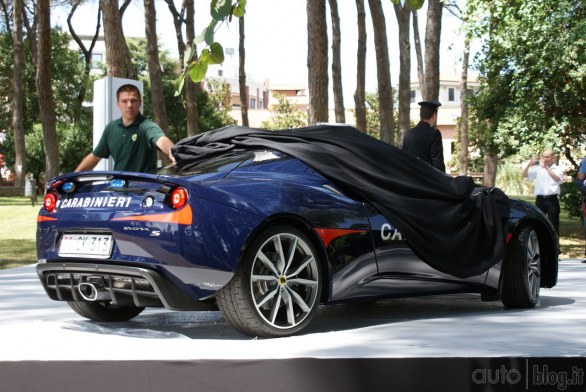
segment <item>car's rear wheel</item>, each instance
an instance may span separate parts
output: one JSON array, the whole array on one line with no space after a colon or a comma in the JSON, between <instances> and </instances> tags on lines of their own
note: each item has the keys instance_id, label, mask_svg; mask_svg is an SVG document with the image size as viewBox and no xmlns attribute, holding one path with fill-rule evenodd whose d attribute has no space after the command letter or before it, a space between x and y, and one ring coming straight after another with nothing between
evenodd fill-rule
<instances>
[{"instance_id":1,"label":"car's rear wheel","mask_svg":"<svg viewBox=\"0 0 586 392\"><path fill-rule=\"evenodd\" d=\"M139 315L144 309L144 307L126 306L120 306L113 304L110 302L93 302L69 301L68 304L77 314L94 321L103 322L118 322L127 321Z\"/></svg>"},{"instance_id":2,"label":"car's rear wheel","mask_svg":"<svg viewBox=\"0 0 586 392\"><path fill-rule=\"evenodd\" d=\"M531 308L536 306L539 300L539 295L541 280L541 262L539 242L537 232L530 226L526 226L520 230L513 240L512 248L504 265L502 301L506 307L517 308Z\"/></svg>"},{"instance_id":3,"label":"car's rear wheel","mask_svg":"<svg viewBox=\"0 0 586 392\"><path fill-rule=\"evenodd\" d=\"M234 277L216 296L219 308L234 327L245 334L263 337L278 337L292 335L299 332L309 323L318 307L322 286L320 264L317 252L308 237L297 229L287 226L276 226L263 232L252 241L238 267Z\"/></svg>"}]
</instances>

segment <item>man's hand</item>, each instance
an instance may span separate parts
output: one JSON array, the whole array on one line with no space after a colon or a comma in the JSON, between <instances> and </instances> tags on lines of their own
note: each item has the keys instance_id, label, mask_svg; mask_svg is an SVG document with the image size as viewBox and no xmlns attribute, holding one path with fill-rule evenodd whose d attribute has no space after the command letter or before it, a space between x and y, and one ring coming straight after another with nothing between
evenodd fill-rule
<instances>
[{"instance_id":1,"label":"man's hand","mask_svg":"<svg viewBox=\"0 0 586 392\"><path fill-rule=\"evenodd\" d=\"M79 164L74 171L76 172L93 170L95 167L99 162L101 158L93 154L93 152L90 152Z\"/></svg>"}]
</instances>

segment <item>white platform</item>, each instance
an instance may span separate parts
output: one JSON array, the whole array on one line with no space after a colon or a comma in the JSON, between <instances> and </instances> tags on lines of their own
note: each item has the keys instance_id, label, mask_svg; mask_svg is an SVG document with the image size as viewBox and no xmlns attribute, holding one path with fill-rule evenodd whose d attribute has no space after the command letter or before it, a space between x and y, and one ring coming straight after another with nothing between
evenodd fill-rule
<instances>
[{"instance_id":1,"label":"white platform","mask_svg":"<svg viewBox=\"0 0 586 392\"><path fill-rule=\"evenodd\" d=\"M527 357L585 357L586 350L586 263L573 259L561 261L558 286L541 291L540 306L530 310L505 310L500 302L482 303L478 295L463 294L387 300L371 304L337 305L323 308L302 335L286 338L259 340L237 333L224 319L220 312L175 312L164 310L148 310L130 322L118 323L93 323L78 316L65 303L50 300L45 293L32 266L0 271L0 361L141 360L203 360L316 358Z\"/></svg>"}]
</instances>

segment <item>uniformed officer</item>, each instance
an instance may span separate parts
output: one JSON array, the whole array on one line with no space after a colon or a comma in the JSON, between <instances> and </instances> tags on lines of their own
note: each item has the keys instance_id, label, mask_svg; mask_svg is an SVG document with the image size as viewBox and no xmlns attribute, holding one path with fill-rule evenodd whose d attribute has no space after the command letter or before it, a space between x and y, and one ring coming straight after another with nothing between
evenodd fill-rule
<instances>
[{"instance_id":1,"label":"uniformed officer","mask_svg":"<svg viewBox=\"0 0 586 392\"><path fill-rule=\"evenodd\" d=\"M442 136L440 132L436 127L437 123L437 116L438 108L442 104L438 101L423 101L418 103L421 106L420 111L420 121L418 125L406 132L403 142L403 149L418 157L444 173L446 171L443 153Z\"/></svg>"}]
</instances>

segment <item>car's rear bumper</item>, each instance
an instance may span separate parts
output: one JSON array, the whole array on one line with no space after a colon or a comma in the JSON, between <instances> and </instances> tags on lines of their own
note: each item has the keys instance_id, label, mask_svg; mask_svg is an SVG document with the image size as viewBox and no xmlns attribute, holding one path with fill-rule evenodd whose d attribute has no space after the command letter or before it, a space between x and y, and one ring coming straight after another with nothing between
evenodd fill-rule
<instances>
[{"instance_id":1,"label":"car's rear bumper","mask_svg":"<svg viewBox=\"0 0 586 392\"><path fill-rule=\"evenodd\" d=\"M144 307L162 307L175 310L204 310L215 309L214 301L205 301L194 299L164 276L156 271L138 267L99 264L69 263L39 263L37 267L37 272L45 290L51 299L63 301L90 301L89 297L96 301L109 301L118 305Z\"/></svg>"}]
</instances>

